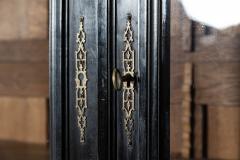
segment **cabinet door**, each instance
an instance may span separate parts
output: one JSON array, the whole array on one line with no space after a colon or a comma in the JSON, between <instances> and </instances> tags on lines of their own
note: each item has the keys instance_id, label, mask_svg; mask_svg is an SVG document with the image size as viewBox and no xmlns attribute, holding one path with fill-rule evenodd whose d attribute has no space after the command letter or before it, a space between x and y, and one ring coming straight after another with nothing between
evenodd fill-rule
<instances>
[{"instance_id":1,"label":"cabinet door","mask_svg":"<svg viewBox=\"0 0 240 160\"><path fill-rule=\"evenodd\" d=\"M52 0L50 4L51 10L51 31L50 37L51 65L51 157L54 160L147 160L169 159L169 54L169 0L103 0L99 1L93 0Z\"/></svg>"},{"instance_id":2,"label":"cabinet door","mask_svg":"<svg viewBox=\"0 0 240 160\"><path fill-rule=\"evenodd\" d=\"M69 0L69 11L68 36L69 40L68 43L69 47L68 54L68 66L69 66L67 75L68 79L68 122L68 141L69 149L68 147L69 156L68 154L70 160L92 160L99 159L99 146L101 142L102 135L106 137L107 130L103 131L104 127L100 128L106 119L102 118L104 113L107 112L108 108L104 103L107 99L105 91L107 88L106 81L107 69L104 65L104 59L107 59L107 49L106 32L107 28L106 23L107 23L106 10L106 1L86 0ZM100 154L104 154L101 151Z\"/></svg>"},{"instance_id":3,"label":"cabinet door","mask_svg":"<svg viewBox=\"0 0 240 160\"><path fill-rule=\"evenodd\" d=\"M169 45L168 41L169 31L169 14L168 5L169 1L125 0L117 0L114 4L113 11L114 9L114 32L115 36L113 63L114 61L113 82L115 90L115 96L113 105L115 109L116 129L116 155L115 159L124 160L169 159L169 144L168 140L169 128L168 121L169 123Z\"/></svg>"},{"instance_id":4,"label":"cabinet door","mask_svg":"<svg viewBox=\"0 0 240 160\"><path fill-rule=\"evenodd\" d=\"M129 76L133 78L132 80L128 79L122 83L121 90L117 91L116 102L117 138L117 158L120 160L124 159L126 160L130 159L134 160L146 158L147 144L147 118L147 89L147 61L146 57L147 51L147 38L146 40L147 32L147 8L146 1L132 0L131 1L125 0L117 1L116 8L116 67L119 71L122 77Z\"/></svg>"}]
</instances>

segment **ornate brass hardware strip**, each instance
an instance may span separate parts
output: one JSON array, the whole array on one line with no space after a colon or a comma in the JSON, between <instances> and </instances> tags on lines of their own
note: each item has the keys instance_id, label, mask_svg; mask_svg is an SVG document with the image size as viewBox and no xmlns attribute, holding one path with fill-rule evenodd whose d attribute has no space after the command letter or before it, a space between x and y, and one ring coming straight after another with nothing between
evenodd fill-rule
<instances>
[{"instance_id":1,"label":"ornate brass hardware strip","mask_svg":"<svg viewBox=\"0 0 240 160\"><path fill-rule=\"evenodd\" d=\"M75 52L75 65L76 73L75 71L76 93L76 101L77 117L77 121L80 132L80 143L84 143L85 141L85 131L87 124L86 110L87 108L87 80L88 82L87 73L87 52L85 48L86 39L86 35L84 29L84 18L82 17L80 17L80 26L79 33L77 33L77 39L76 41L78 45L77 49Z\"/></svg>"},{"instance_id":2,"label":"ornate brass hardware strip","mask_svg":"<svg viewBox=\"0 0 240 160\"><path fill-rule=\"evenodd\" d=\"M134 119L133 115L135 110L135 98L134 85L134 81L124 81L123 84L123 99L122 104L123 102L122 108L124 115L124 127L127 138L128 143L128 147L132 145L132 136L134 128ZM124 43L125 47L123 51L122 50L123 60L123 75L129 75L133 77L135 76L135 52L132 47L132 44L134 40L133 37L133 33L131 23L131 16L128 16L126 27L124 34Z\"/></svg>"}]
</instances>

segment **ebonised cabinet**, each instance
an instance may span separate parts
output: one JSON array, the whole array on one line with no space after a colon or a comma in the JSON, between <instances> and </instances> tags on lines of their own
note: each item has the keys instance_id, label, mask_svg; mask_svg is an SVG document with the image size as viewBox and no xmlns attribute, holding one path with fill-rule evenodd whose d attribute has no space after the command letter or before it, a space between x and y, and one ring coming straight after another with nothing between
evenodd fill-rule
<instances>
[{"instance_id":1,"label":"ebonised cabinet","mask_svg":"<svg viewBox=\"0 0 240 160\"><path fill-rule=\"evenodd\" d=\"M50 96L51 109L50 114L50 136L51 156L52 160L128 160L148 160L169 159L169 87L170 83L169 64L170 52L169 47L170 5L168 0L75 0L50 0Z\"/></svg>"}]
</instances>

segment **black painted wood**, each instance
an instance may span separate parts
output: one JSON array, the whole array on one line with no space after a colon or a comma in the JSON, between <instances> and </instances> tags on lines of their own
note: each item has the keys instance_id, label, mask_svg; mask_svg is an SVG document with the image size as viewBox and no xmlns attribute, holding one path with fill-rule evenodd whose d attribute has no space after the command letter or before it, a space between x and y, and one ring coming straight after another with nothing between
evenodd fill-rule
<instances>
[{"instance_id":1,"label":"black painted wood","mask_svg":"<svg viewBox=\"0 0 240 160\"><path fill-rule=\"evenodd\" d=\"M49 92L50 98L50 135L50 159L57 160L63 160L64 158L63 154L64 150L63 143L64 131L64 127L62 122L64 118L63 114L63 110L64 106L63 104L64 100L62 95L63 95L64 88L63 79L64 75L62 71L62 60L64 60L64 55L61 53L65 53L62 49L62 35L65 35L62 32L62 25L61 21L62 17L62 6L63 0L53 0L49 2L50 9L50 13L49 17L50 21L49 34L49 52L50 52L49 56L50 64L49 68L50 72L50 94Z\"/></svg>"},{"instance_id":2,"label":"black painted wood","mask_svg":"<svg viewBox=\"0 0 240 160\"><path fill-rule=\"evenodd\" d=\"M146 78L147 80L146 71L146 47L147 19L146 15L147 11L147 1L143 1L133 0L130 1L126 0L116 0L116 8L115 12L116 16L115 24L116 45L116 68L120 69L121 72L123 68L122 63L123 56L122 52L125 46L123 41L124 31L126 27L126 23L129 15L131 16L131 21L133 33L133 38L134 40L133 44L133 48L135 52L135 70L138 74L139 82L136 87L135 96L135 110L133 114L134 127L133 132L132 140L132 144L130 147L128 146L126 133L124 129L124 120L122 108L122 92L118 92L116 100L117 102L116 106L117 122L117 155L117 159L122 160L129 160L146 159L146 152L147 148L146 143L146 112L147 108L146 97Z\"/></svg>"},{"instance_id":3,"label":"black painted wood","mask_svg":"<svg viewBox=\"0 0 240 160\"><path fill-rule=\"evenodd\" d=\"M158 91L158 95L159 105L158 103L159 109L160 107L159 114L160 118L159 119L160 123L158 127L159 133L159 137L160 137L158 142L159 144L159 159L170 159L170 126L170 0L161 0L160 8L161 12L161 16L159 16L160 26L160 33L161 33L158 39L160 42L159 49L159 61L158 66L159 70L158 74L159 80L158 79L159 86Z\"/></svg>"},{"instance_id":4,"label":"black painted wood","mask_svg":"<svg viewBox=\"0 0 240 160\"><path fill-rule=\"evenodd\" d=\"M93 0L70 0L69 3L69 91L69 130L69 160L74 160L78 159L87 160L91 160L98 159L98 98L98 86L97 88L98 80L98 41L98 26L97 11L98 5L97 1ZM84 30L86 34L86 41L85 46L87 53L87 73L88 79L87 88L88 91L87 96L87 106L86 113L87 121L85 131L85 140L84 144L80 143L80 133L79 128L77 122L77 113L75 99L75 52L78 47L76 41L77 34L79 30L80 17L84 17Z\"/></svg>"},{"instance_id":5,"label":"black painted wood","mask_svg":"<svg viewBox=\"0 0 240 160\"><path fill-rule=\"evenodd\" d=\"M110 160L148 160L169 159L169 84L169 70L170 20L169 0L134 0L130 1L126 0L104 0L100 1L90 0L51 0L50 5L50 57L51 61L50 70L51 83L50 87L51 99L51 110L50 114L51 118L50 132L51 142L51 160L93 160L97 159ZM122 103L121 92L114 91L111 83L111 74L114 67L122 69L121 58L122 60L123 40L123 34L128 14L132 14L132 23L134 34L134 40L133 47L136 52L136 69L138 73L139 81L136 92L136 110L134 114L135 124L134 128L133 143L131 149L128 148L126 138L123 127L122 110ZM90 93L88 95L87 125L86 140L85 144L79 144L79 130L76 123L75 96L75 66L74 53L76 49L76 35L79 30L79 17L84 16L84 26L86 33L86 49L88 52L88 85Z\"/></svg>"},{"instance_id":6,"label":"black painted wood","mask_svg":"<svg viewBox=\"0 0 240 160\"><path fill-rule=\"evenodd\" d=\"M107 44L108 36L108 6L107 8L108 1L106 0L102 0L98 2L98 14L97 12L98 20L98 52L99 54L98 59L99 63L98 70L98 146L99 160L103 160L110 159L110 138L109 140L110 132L110 128L109 130L110 124L110 105L109 101L110 101L109 93L110 79L111 74L109 74L108 59L109 61L108 42Z\"/></svg>"}]
</instances>

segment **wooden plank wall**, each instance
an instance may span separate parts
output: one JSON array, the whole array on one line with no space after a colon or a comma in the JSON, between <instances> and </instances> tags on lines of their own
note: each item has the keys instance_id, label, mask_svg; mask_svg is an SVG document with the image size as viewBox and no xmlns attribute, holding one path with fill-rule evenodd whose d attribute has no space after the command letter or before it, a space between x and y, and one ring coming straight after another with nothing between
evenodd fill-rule
<instances>
[{"instance_id":1,"label":"wooden plank wall","mask_svg":"<svg viewBox=\"0 0 240 160\"><path fill-rule=\"evenodd\" d=\"M191 22L187 17L180 3L176 0L172 0L171 17L171 102L171 123L170 128L171 132L171 152L174 157L178 157L181 152L182 144L182 131L181 116L183 115L181 105L183 98L183 94L181 90L183 84L184 64L189 62L194 64L195 68L195 73L194 75L195 81L196 99L195 97L196 104L195 115L196 119L195 132L195 152L196 158L202 158L201 155L202 150L201 145L201 125L201 108L204 104L208 106L208 141L207 139L208 146L207 150L209 159L228 160L235 160L240 159L240 129L239 125L240 119L240 75L239 71L240 65L240 56L239 52L240 48L240 26L233 27L222 31L212 29L210 34L206 35L204 31L205 26L197 23L196 30L196 45L195 52L191 54L190 47L191 38L190 36Z\"/></svg>"},{"instance_id":2,"label":"wooden plank wall","mask_svg":"<svg viewBox=\"0 0 240 160\"><path fill-rule=\"evenodd\" d=\"M48 139L47 132L48 105L47 101L48 97L48 0L1 0L0 3L0 79L0 126L1 130L0 135L0 141L3 140L17 141L31 143L41 143L46 144Z\"/></svg>"},{"instance_id":3,"label":"wooden plank wall","mask_svg":"<svg viewBox=\"0 0 240 160\"><path fill-rule=\"evenodd\" d=\"M239 106L221 106L217 105L219 106L209 106L208 110L209 114L208 139L209 146L208 147L209 157L213 159L228 160L238 160L240 156L240 124L239 126L240 118L240 111Z\"/></svg>"},{"instance_id":4,"label":"wooden plank wall","mask_svg":"<svg viewBox=\"0 0 240 160\"><path fill-rule=\"evenodd\" d=\"M0 40L12 40L35 39L46 39L48 34L48 1L46 0L1 0L0 3L0 22L1 20L0 30L1 34L0 35Z\"/></svg>"},{"instance_id":5,"label":"wooden plank wall","mask_svg":"<svg viewBox=\"0 0 240 160\"><path fill-rule=\"evenodd\" d=\"M47 136L46 138L47 132L46 127L48 123L47 121L48 119L46 112L47 114L47 102L45 98L36 98L30 97L26 98L12 97L1 97L0 100L1 104L0 109L0 127L1 129L0 136L2 140L20 141L21 142L23 141L29 143L46 143L47 141Z\"/></svg>"}]
</instances>

